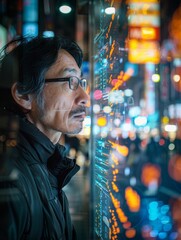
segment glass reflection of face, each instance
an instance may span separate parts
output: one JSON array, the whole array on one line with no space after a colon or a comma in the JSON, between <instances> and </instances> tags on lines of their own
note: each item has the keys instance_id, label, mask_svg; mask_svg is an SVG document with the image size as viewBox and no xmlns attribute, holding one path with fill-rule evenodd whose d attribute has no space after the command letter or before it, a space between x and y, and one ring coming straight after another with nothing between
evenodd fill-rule
<instances>
[{"instance_id":1,"label":"glass reflection of face","mask_svg":"<svg viewBox=\"0 0 181 240\"><path fill-rule=\"evenodd\" d=\"M50 137L59 133L76 134L82 130L82 123L85 117L85 110L88 99L88 95L79 84L78 88L76 90L72 90L69 88L69 84L66 80L65 82L51 82L45 83L42 96L43 98L43 102L42 106L36 102L33 103L32 111L32 115L31 117L36 126L43 132ZM58 57L55 63L50 67L45 76L46 79L55 78L61 78L75 76L81 79L81 72L74 58L65 50L61 49L59 52Z\"/></svg>"}]
</instances>

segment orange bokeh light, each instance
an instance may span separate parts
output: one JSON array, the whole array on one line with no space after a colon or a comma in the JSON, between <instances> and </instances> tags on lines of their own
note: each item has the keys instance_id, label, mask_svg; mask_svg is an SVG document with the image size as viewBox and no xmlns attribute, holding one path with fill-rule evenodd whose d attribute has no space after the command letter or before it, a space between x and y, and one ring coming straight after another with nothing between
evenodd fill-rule
<instances>
[{"instance_id":1,"label":"orange bokeh light","mask_svg":"<svg viewBox=\"0 0 181 240\"><path fill-rule=\"evenodd\" d=\"M161 175L159 166L158 166L154 164L148 163L144 165L142 169L141 179L143 183L145 186L149 186L151 183L156 182L158 184L160 181L160 175Z\"/></svg>"},{"instance_id":2,"label":"orange bokeh light","mask_svg":"<svg viewBox=\"0 0 181 240\"><path fill-rule=\"evenodd\" d=\"M125 196L127 204L131 212L138 212L140 208L140 197L138 193L130 187L127 187L125 190Z\"/></svg>"},{"instance_id":3,"label":"orange bokeh light","mask_svg":"<svg viewBox=\"0 0 181 240\"><path fill-rule=\"evenodd\" d=\"M169 162L168 169L169 175L176 181L181 182L181 155L177 154L176 154L174 155L173 155Z\"/></svg>"},{"instance_id":4,"label":"orange bokeh light","mask_svg":"<svg viewBox=\"0 0 181 240\"><path fill-rule=\"evenodd\" d=\"M120 145L111 141L108 141L112 144L112 148L116 149L118 153L120 153L122 156L126 157L128 155L129 151L128 147L124 146L125 145Z\"/></svg>"},{"instance_id":5,"label":"orange bokeh light","mask_svg":"<svg viewBox=\"0 0 181 240\"><path fill-rule=\"evenodd\" d=\"M125 231L127 232L125 234L127 238L131 238L135 237L136 233L136 230L132 228L133 229L129 229Z\"/></svg>"}]
</instances>

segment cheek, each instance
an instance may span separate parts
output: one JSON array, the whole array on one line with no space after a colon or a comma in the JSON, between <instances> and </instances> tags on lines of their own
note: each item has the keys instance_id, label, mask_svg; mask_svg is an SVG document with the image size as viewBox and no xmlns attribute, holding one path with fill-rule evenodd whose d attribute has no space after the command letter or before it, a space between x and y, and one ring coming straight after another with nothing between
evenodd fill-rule
<instances>
[{"instance_id":1,"label":"cheek","mask_svg":"<svg viewBox=\"0 0 181 240\"><path fill-rule=\"evenodd\" d=\"M73 96L65 84L61 88L59 87L49 88L47 87L44 92L45 106L45 110L48 111L57 111L61 113L62 112L61 116L62 115L67 115L71 110L73 106L74 100Z\"/></svg>"}]
</instances>

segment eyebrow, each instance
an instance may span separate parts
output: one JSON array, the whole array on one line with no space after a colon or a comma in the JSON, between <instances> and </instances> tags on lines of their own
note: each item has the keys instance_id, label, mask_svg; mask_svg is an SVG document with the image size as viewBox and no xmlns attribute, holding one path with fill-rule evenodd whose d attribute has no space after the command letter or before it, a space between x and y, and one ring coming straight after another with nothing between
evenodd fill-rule
<instances>
[{"instance_id":1,"label":"eyebrow","mask_svg":"<svg viewBox=\"0 0 181 240\"><path fill-rule=\"evenodd\" d=\"M66 72L71 72L72 74L72 72L77 74L78 72L76 69L72 68L66 68L62 71L65 73Z\"/></svg>"},{"instance_id":2,"label":"eyebrow","mask_svg":"<svg viewBox=\"0 0 181 240\"><path fill-rule=\"evenodd\" d=\"M78 73L79 75L79 71L78 71L74 68L65 68L65 70L64 68L62 72L60 70L61 74L63 72L64 73L73 73L77 74ZM80 72L80 77L84 76L83 75L83 73L81 70Z\"/></svg>"},{"instance_id":3,"label":"eyebrow","mask_svg":"<svg viewBox=\"0 0 181 240\"><path fill-rule=\"evenodd\" d=\"M70 73L79 74L80 73L80 77L84 76L83 75L83 73L81 70L80 72L75 69L73 68L65 68L63 71L63 73Z\"/></svg>"}]
</instances>

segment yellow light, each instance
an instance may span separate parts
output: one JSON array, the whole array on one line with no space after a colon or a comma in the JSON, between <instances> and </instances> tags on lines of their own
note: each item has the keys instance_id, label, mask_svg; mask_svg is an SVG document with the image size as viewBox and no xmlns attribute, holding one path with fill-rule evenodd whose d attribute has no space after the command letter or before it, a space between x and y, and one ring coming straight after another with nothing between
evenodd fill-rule
<instances>
[{"instance_id":1,"label":"yellow light","mask_svg":"<svg viewBox=\"0 0 181 240\"><path fill-rule=\"evenodd\" d=\"M173 76L174 83L175 82L179 82L180 80L180 75L177 74Z\"/></svg>"},{"instance_id":2,"label":"yellow light","mask_svg":"<svg viewBox=\"0 0 181 240\"><path fill-rule=\"evenodd\" d=\"M162 123L164 124L168 124L169 122L169 118L166 116L165 115L162 119Z\"/></svg>"},{"instance_id":3,"label":"yellow light","mask_svg":"<svg viewBox=\"0 0 181 240\"><path fill-rule=\"evenodd\" d=\"M106 118L104 117L100 117L99 119L98 117L97 124L97 125L101 127L106 126L107 122Z\"/></svg>"},{"instance_id":4,"label":"yellow light","mask_svg":"<svg viewBox=\"0 0 181 240\"><path fill-rule=\"evenodd\" d=\"M156 32L154 28L152 27L142 27L141 30L142 39L155 39L156 37Z\"/></svg>"},{"instance_id":5,"label":"yellow light","mask_svg":"<svg viewBox=\"0 0 181 240\"><path fill-rule=\"evenodd\" d=\"M145 4L147 3L143 4L143 14L148 14L148 11L150 7L150 4Z\"/></svg>"},{"instance_id":6,"label":"yellow light","mask_svg":"<svg viewBox=\"0 0 181 240\"><path fill-rule=\"evenodd\" d=\"M138 40L129 40L128 45L128 50L129 48L128 55L129 62L134 63L142 64L147 62L152 63L158 64L160 60L160 55L159 46L158 42L154 41Z\"/></svg>"},{"instance_id":7,"label":"yellow light","mask_svg":"<svg viewBox=\"0 0 181 240\"><path fill-rule=\"evenodd\" d=\"M155 82L159 82L160 80L160 75L158 74L153 74L152 77L152 81Z\"/></svg>"}]
</instances>

